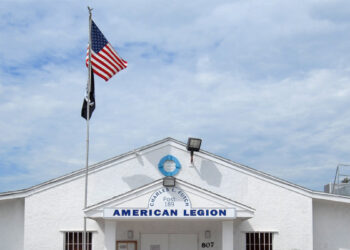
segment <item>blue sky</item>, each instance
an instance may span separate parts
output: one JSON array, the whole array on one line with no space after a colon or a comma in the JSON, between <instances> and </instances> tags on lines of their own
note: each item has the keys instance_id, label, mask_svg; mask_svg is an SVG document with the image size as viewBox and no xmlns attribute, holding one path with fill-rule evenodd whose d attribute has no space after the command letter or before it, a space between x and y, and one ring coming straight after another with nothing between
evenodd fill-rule
<instances>
[{"instance_id":1,"label":"blue sky","mask_svg":"<svg viewBox=\"0 0 350 250\"><path fill-rule=\"evenodd\" d=\"M0 10L0 60L0 128L2 132L0 139L0 191L14 190L28 187L84 167L85 141L85 121L79 116L87 79L87 72L84 61L88 39L88 4L94 8L93 14L95 22L122 57L128 61L129 67L106 82L95 77L97 106L91 121L91 164L169 136L185 142L190 135L203 139L203 149L317 191L334 178L337 163L350 163L350 52L350 2L346 0L261 1L257 0L233 1L220 0L166 1L157 0L141 1L62 1L56 2L24 0L5 1Z\"/></svg>"}]
</instances>

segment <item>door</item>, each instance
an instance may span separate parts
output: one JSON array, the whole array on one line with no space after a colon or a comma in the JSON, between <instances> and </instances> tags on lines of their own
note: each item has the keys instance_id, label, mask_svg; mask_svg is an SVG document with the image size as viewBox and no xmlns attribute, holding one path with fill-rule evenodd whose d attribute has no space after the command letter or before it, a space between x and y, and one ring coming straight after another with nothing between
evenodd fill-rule
<instances>
[{"instance_id":1,"label":"door","mask_svg":"<svg viewBox=\"0 0 350 250\"><path fill-rule=\"evenodd\" d=\"M141 250L197 250L197 235L195 234L142 234L141 237Z\"/></svg>"}]
</instances>

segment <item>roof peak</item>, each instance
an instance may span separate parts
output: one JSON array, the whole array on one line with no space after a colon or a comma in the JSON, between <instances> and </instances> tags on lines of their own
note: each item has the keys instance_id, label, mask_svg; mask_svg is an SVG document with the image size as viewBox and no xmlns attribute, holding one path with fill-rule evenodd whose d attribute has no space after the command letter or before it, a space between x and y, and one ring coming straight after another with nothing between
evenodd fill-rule
<instances>
[{"instance_id":1,"label":"roof peak","mask_svg":"<svg viewBox=\"0 0 350 250\"><path fill-rule=\"evenodd\" d=\"M274 176L235 162L204 150L200 150L198 153L202 155L202 157L215 161L224 167L228 167L235 170L247 173L247 174L256 176L258 178L262 178L267 181L275 183L275 184L294 191L300 194L315 198L323 198L327 197L331 200L331 197L341 197L343 196L331 195L324 193L313 191L304 187L289 182ZM85 174L85 168L81 168L70 173L30 187L25 189L11 191L0 193L0 200L9 199L22 198L39 191L47 189L53 186L73 178L79 178ZM148 149L153 148L166 143L174 143L186 150L186 144L171 137L167 137L162 139L119 155L97 163L90 165L88 170L93 171L102 168L127 157ZM349 201L349 197L345 197Z\"/></svg>"}]
</instances>

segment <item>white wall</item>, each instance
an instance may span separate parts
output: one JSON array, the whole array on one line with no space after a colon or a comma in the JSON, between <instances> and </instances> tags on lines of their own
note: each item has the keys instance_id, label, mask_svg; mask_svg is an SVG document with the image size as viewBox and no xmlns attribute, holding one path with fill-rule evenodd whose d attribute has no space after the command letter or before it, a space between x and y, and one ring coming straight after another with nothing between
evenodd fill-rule
<instances>
[{"instance_id":1,"label":"white wall","mask_svg":"<svg viewBox=\"0 0 350 250\"><path fill-rule=\"evenodd\" d=\"M314 239L314 250L350 250L350 205L337 202L333 202L318 200L313 201L313 217Z\"/></svg>"},{"instance_id":2,"label":"white wall","mask_svg":"<svg viewBox=\"0 0 350 250\"><path fill-rule=\"evenodd\" d=\"M216 163L210 160L202 158L196 153L195 158L195 167L191 166L189 154L182 146L173 147L168 145L156 149L149 150L145 153L141 151L141 156L131 155L118 164L113 163L104 169L90 174L89 179L89 204L93 204L129 191L163 177L158 170L158 162L164 155L171 154L178 158L182 165L182 169L176 177L188 182L257 209L254 218L236 225L236 231L235 246L243 250L245 231L276 231L274 245L274 249L292 250L290 249L313 250L312 223L312 199L272 183L269 183L250 174L245 173L238 168L236 170ZM62 230L81 230L83 223L82 215L84 179L80 178L67 183L33 195L26 198L25 243L25 250L62 250L63 241ZM89 229L97 231L94 250L103 250L103 228L100 223L90 222Z\"/></svg>"},{"instance_id":3,"label":"white wall","mask_svg":"<svg viewBox=\"0 0 350 250\"><path fill-rule=\"evenodd\" d=\"M309 250L313 250L312 223L312 199L300 194L245 173L238 168L235 170L201 157L196 152L194 157L195 163L195 167L191 166L189 154L185 149L181 149L169 146L166 146L156 151L149 152L138 157L134 156L131 160L123 163L118 166L106 168L105 170L92 174L89 185L91 202L94 203L117 195L138 187L155 180L162 178L162 174L158 170L158 162L165 155L170 154L178 158L183 168L176 177L180 179L249 206L255 208L256 212L254 218L243 222L237 226L236 233L239 239L235 241L235 246L243 250L245 239L245 231L276 231L274 238L274 246L278 249L288 250L292 249Z\"/></svg>"},{"instance_id":4,"label":"white wall","mask_svg":"<svg viewBox=\"0 0 350 250\"><path fill-rule=\"evenodd\" d=\"M248 178L247 189L246 195L239 197L239 201L256 209L254 218L241 222L236 231L241 233L240 245L240 249L244 249L245 243L245 232L250 231L261 231L274 232L273 239L274 249L293 250L291 249L306 250L313 250L312 223L312 199L288 190L267 183L263 181L252 178ZM235 185L237 189L240 187Z\"/></svg>"},{"instance_id":5,"label":"white wall","mask_svg":"<svg viewBox=\"0 0 350 250\"><path fill-rule=\"evenodd\" d=\"M72 181L45 191L40 192L26 198L25 223L24 250L63 250L64 235L64 231L83 231L83 214L82 210L84 202L83 189L84 191L84 179L80 177L80 179ZM88 219L87 228L88 231L94 231L93 238L94 250L103 250L103 230L104 226L102 221L96 222Z\"/></svg>"},{"instance_id":6,"label":"white wall","mask_svg":"<svg viewBox=\"0 0 350 250\"><path fill-rule=\"evenodd\" d=\"M7 250L23 250L24 221L24 199L12 199L0 201L0 249Z\"/></svg>"}]
</instances>

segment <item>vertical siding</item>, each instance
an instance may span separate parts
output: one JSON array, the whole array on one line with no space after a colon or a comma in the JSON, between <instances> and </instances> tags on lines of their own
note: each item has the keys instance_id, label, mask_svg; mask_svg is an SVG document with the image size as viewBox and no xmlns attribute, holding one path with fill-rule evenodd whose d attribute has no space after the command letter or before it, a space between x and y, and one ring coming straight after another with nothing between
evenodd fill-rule
<instances>
[{"instance_id":1,"label":"vertical siding","mask_svg":"<svg viewBox=\"0 0 350 250\"><path fill-rule=\"evenodd\" d=\"M334 202L318 200L314 200L313 205L313 219L314 241L314 250L343 250L350 249L350 208L349 204L345 204L338 202Z\"/></svg>"},{"instance_id":2,"label":"vertical siding","mask_svg":"<svg viewBox=\"0 0 350 250\"><path fill-rule=\"evenodd\" d=\"M23 250L24 221L24 199L12 199L0 201L0 249L7 250Z\"/></svg>"}]
</instances>

